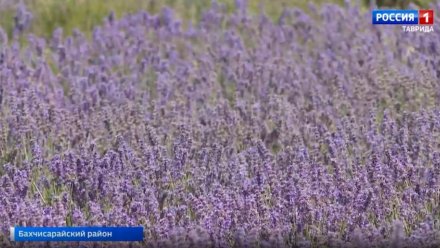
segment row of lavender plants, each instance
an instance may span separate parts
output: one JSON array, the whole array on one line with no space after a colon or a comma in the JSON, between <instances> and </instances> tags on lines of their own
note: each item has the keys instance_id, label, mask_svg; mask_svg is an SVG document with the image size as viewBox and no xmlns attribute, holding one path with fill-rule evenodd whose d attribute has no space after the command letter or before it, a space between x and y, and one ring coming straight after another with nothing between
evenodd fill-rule
<instances>
[{"instance_id":1,"label":"row of lavender plants","mask_svg":"<svg viewBox=\"0 0 440 248\"><path fill-rule=\"evenodd\" d=\"M310 5L309 10L286 9L277 21L272 21L262 13L251 16L242 5L231 15L216 2L204 13L199 23L184 25L169 8L154 16L142 11L117 20L111 15L87 37L78 31L66 38L60 28L47 40L29 34L26 46L0 32L0 246L29 247L27 243L8 242L9 226L133 226L145 226L145 241L135 245L154 247L438 247L440 243L440 95L440 32L424 33L407 33L396 27L371 25L371 14L353 5ZM102 247L95 244L57 244L56 247ZM440 3L432 7L440 12ZM37 245L51 247L48 243ZM435 27L440 25L437 17Z\"/></svg>"}]
</instances>

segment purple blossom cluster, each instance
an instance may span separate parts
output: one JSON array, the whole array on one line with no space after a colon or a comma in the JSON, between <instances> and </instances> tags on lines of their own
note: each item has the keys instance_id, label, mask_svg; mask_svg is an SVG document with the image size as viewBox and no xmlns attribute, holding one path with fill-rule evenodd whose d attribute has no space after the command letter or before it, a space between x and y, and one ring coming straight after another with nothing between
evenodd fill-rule
<instances>
[{"instance_id":1,"label":"purple blossom cluster","mask_svg":"<svg viewBox=\"0 0 440 248\"><path fill-rule=\"evenodd\" d=\"M310 5L310 10L286 9L277 21L273 21L263 13L251 16L243 6L232 14L215 1L196 24L182 23L169 8L157 15L141 12L116 20L112 14L88 37L78 31L67 38L59 28L50 40L30 35L26 46L0 32L0 247L31 245L9 243L9 226L144 226L145 241L136 245L150 247L437 247L440 243L440 83L440 33L405 33L401 27L371 26L370 14L353 5ZM76 247L102 247L95 244L75 244ZM55 247L70 247L74 244L59 244ZM439 3L432 7L440 11Z\"/></svg>"}]
</instances>

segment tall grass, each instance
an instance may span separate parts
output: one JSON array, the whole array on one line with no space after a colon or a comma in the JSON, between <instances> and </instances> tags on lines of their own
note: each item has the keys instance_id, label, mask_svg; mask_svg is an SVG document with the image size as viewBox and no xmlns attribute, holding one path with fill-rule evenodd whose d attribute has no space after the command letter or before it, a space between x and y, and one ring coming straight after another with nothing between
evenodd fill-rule
<instances>
[{"instance_id":1,"label":"tall grass","mask_svg":"<svg viewBox=\"0 0 440 248\"><path fill-rule=\"evenodd\" d=\"M76 28L86 32L90 32L94 26L102 22L103 18L113 11L118 18L125 14L145 10L151 13L158 13L164 6L168 6L176 10L176 14L185 20L197 21L200 17L203 10L210 7L212 1L208 0L61 0L24 0L34 17L32 24L29 31L38 35L49 36L58 27L62 27L66 33L70 33ZM278 16L286 6L294 6L302 8L307 6L308 0L248 0L248 7L251 12L258 13L262 7L265 13L274 18ZM14 23L14 11L10 7L0 8L0 26L11 35ZM233 11L235 4L235 0L218 0L218 2L224 4L229 11ZM333 2L342 3L342 0L318 0L313 2L319 4L323 2Z\"/></svg>"}]
</instances>

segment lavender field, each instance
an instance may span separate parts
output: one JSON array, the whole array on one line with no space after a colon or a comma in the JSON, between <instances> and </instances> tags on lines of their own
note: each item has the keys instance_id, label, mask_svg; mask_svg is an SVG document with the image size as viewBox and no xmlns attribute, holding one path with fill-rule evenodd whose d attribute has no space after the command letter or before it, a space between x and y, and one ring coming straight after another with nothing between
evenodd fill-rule
<instances>
[{"instance_id":1,"label":"lavender field","mask_svg":"<svg viewBox=\"0 0 440 248\"><path fill-rule=\"evenodd\" d=\"M397 27L371 25L371 12L354 5L310 5L307 11L288 7L275 22L263 14L252 15L240 4L232 14L216 3L203 13L199 23L184 25L171 8L165 8L157 16L144 11L120 18L110 15L94 29L91 39L76 29L70 37L57 28L50 40L26 33L26 44L0 30L0 247L27 247L32 245L9 243L9 226L145 226L145 242L137 244L119 244L114 247L378 247L440 247L440 45L439 18L435 18L434 33L408 33ZM105 245L84 243L56 244L40 243L34 246L61 247L101 247ZM16 35L27 25L25 19L16 26ZM431 6L440 14L440 1Z\"/></svg>"}]
</instances>

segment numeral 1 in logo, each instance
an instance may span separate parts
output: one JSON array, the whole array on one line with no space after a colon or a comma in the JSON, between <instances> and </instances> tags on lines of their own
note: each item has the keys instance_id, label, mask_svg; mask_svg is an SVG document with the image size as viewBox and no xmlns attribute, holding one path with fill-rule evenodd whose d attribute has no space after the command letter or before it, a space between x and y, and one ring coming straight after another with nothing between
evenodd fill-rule
<instances>
[{"instance_id":1,"label":"numeral 1 in logo","mask_svg":"<svg viewBox=\"0 0 440 248\"><path fill-rule=\"evenodd\" d=\"M419 24L424 25L433 25L434 23L434 11L432 10L419 10Z\"/></svg>"}]
</instances>

